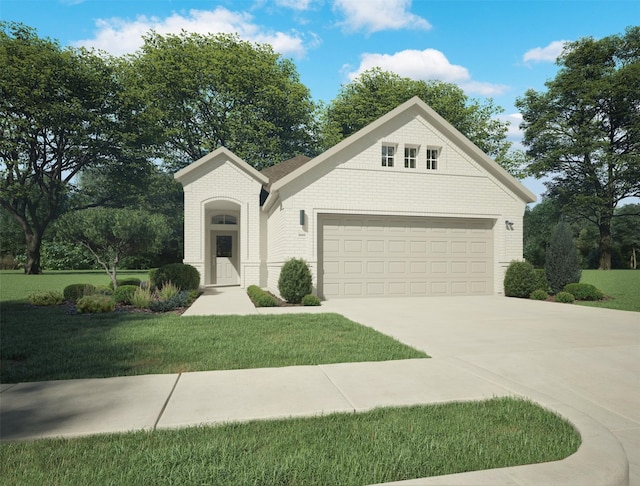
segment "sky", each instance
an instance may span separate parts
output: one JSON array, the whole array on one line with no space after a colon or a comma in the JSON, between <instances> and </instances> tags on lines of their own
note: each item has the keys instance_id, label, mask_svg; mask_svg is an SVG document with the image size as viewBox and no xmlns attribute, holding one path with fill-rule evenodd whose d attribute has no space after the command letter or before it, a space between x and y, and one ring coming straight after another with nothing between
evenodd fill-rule
<instances>
[{"instance_id":1,"label":"sky","mask_svg":"<svg viewBox=\"0 0 640 486\"><path fill-rule=\"evenodd\" d=\"M544 90L546 81L554 77L558 69L554 62L565 43L585 37L599 38L623 33L628 26L640 25L640 0L175 0L0 0L0 20L18 21L36 29L39 36L56 39L64 46L94 47L118 55L135 52L142 44L142 35L151 30L164 34L185 31L201 33L234 33L244 40L271 44L274 50L295 63L302 82L309 88L314 99L328 103L336 97L342 87L365 70L376 66L412 79L445 81L458 84L469 97L483 102L488 98L504 109L502 118L511 122L509 138L520 149L520 118L514 102L529 89ZM541 181L526 178L525 185L538 196L545 191Z\"/></svg>"}]
</instances>

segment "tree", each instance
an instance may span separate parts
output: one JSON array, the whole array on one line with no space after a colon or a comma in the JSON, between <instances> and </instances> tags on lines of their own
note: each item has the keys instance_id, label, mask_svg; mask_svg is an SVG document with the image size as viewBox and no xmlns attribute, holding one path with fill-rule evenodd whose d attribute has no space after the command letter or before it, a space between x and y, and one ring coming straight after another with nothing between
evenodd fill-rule
<instances>
[{"instance_id":1,"label":"tree","mask_svg":"<svg viewBox=\"0 0 640 486\"><path fill-rule=\"evenodd\" d=\"M97 263L104 269L111 279L115 289L117 285L117 270L123 258L128 256L132 256L138 253L158 251L167 236L168 231L165 219L159 215L140 210L107 208L92 208L65 214L59 221L58 226L68 239L88 249L94 257Z\"/></svg>"},{"instance_id":2,"label":"tree","mask_svg":"<svg viewBox=\"0 0 640 486\"><path fill-rule=\"evenodd\" d=\"M2 22L0 29L0 204L20 225L24 234L27 252L25 274L41 274L40 253L43 237L48 226L66 211L89 204L76 198L77 192L74 184L78 175L88 167L100 168L123 180L134 180L129 173L135 153L131 148L136 140L135 106L121 95L117 66L111 60L82 49L62 49L57 42L39 38L34 30L21 24ZM101 203L93 200L91 206Z\"/></svg>"},{"instance_id":3,"label":"tree","mask_svg":"<svg viewBox=\"0 0 640 486\"><path fill-rule=\"evenodd\" d=\"M640 204L631 204L620 207L616 211L616 217L613 222L612 232L615 239L619 246L619 250L622 260L621 265L625 268L637 269L640 256Z\"/></svg>"},{"instance_id":4,"label":"tree","mask_svg":"<svg viewBox=\"0 0 640 486\"><path fill-rule=\"evenodd\" d=\"M147 100L147 114L157 120L163 142L159 155L171 170L177 170L221 146L225 146L258 169L302 153L313 151L314 106L309 91L300 81L293 63L273 52L271 46L245 42L232 35L169 34L164 36L153 32L146 36L142 50L131 58L131 76Z\"/></svg>"},{"instance_id":5,"label":"tree","mask_svg":"<svg viewBox=\"0 0 640 486\"><path fill-rule=\"evenodd\" d=\"M535 268L544 268L547 249L553 233L553 230L560 217L558 205L551 198L543 198L539 203L532 207L527 206L525 210L523 221L523 252L525 260L532 264Z\"/></svg>"},{"instance_id":6,"label":"tree","mask_svg":"<svg viewBox=\"0 0 640 486\"><path fill-rule=\"evenodd\" d=\"M524 143L531 161L527 168L528 173L537 177L547 176L549 180L546 184L549 195L561 202L563 213L578 215L597 225L599 232L600 269L611 269L612 242L612 223L617 205L626 198L640 196L640 77L640 27L631 27L623 37L615 35L598 40L586 38L567 44L557 63L561 67L555 78L546 83L547 91L542 93L530 90L515 102L523 116Z\"/></svg>"},{"instance_id":7,"label":"tree","mask_svg":"<svg viewBox=\"0 0 640 486\"><path fill-rule=\"evenodd\" d=\"M495 116L503 111L489 100L482 104L476 100L470 100L460 88L454 84L437 81L423 81L404 78L394 73L374 68L366 71L349 84L343 86L339 94L323 111L321 122L321 143L325 150L369 124L414 96L418 96L439 114L480 148L514 175L519 176L518 168L522 160L522 155L510 151L511 144L506 138L508 123L497 120Z\"/></svg>"},{"instance_id":8,"label":"tree","mask_svg":"<svg viewBox=\"0 0 640 486\"><path fill-rule=\"evenodd\" d=\"M577 251L570 228L565 222L562 217L555 230L550 242L546 257L545 266L545 271L548 283L552 291L555 293L562 291L567 284L572 283L579 282L581 277L581 272L580 263Z\"/></svg>"}]
</instances>

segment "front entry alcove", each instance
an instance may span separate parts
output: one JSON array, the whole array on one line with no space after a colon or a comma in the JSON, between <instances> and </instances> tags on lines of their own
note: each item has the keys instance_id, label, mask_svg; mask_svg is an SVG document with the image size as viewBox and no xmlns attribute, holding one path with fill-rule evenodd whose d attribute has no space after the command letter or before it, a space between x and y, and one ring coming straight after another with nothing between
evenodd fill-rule
<instances>
[{"instance_id":1,"label":"front entry alcove","mask_svg":"<svg viewBox=\"0 0 640 486\"><path fill-rule=\"evenodd\" d=\"M226 286L239 285L240 281L239 271L240 267L240 240L240 207L236 203L225 201L219 201L207 207L206 216L206 223L208 227L206 249L207 260L205 265L207 285Z\"/></svg>"}]
</instances>

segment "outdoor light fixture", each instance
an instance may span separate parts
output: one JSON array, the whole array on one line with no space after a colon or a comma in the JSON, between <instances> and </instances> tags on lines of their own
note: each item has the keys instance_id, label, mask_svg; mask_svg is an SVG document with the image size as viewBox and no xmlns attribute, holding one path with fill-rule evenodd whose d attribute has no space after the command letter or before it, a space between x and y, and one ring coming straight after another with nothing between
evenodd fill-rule
<instances>
[{"instance_id":1,"label":"outdoor light fixture","mask_svg":"<svg viewBox=\"0 0 640 486\"><path fill-rule=\"evenodd\" d=\"M303 226L304 226L305 222L305 212L304 210L300 210L299 215L300 225Z\"/></svg>"},{"instance_id":2,"label":"outdoor light fixture","mask_svg":"<svg viewBox=\"0 0 640 486\"><path fill-rule=\"evenodd\" d=\"M508 220L505 221L506 229L512 231L514 230L514 223Z\"/></svg>"}]
</instances>

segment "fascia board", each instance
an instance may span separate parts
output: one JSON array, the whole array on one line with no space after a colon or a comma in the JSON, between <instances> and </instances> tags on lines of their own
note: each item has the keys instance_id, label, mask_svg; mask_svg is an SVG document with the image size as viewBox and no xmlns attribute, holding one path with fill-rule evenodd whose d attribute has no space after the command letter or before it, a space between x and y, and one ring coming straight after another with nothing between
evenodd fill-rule
<instances>
[{"instance_id":1,"label":"fascia board","mask_svg":"<svg viewBox=\"0 0 640 486\"><path fill-rule=\"evenodd\" d=\"M268 184L268 178L259 172L232 152L224 147L220 147L214 151L204 156L191 164L180 170L174 174L174 179L181 182L188 177L188 175L218 158L223 157L228 160L262 184L264 185Z\"/></svg>"}]
</instances>

